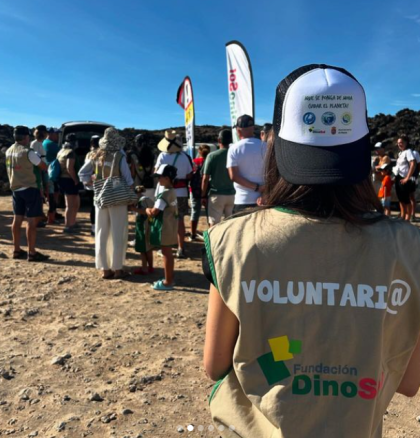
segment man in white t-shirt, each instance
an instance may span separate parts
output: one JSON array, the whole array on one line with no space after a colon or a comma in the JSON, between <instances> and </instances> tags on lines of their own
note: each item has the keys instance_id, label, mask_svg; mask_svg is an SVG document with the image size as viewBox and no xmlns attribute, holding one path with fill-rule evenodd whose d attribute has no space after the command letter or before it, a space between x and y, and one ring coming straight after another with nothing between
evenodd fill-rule
<instances>
[{"instance_id":1,"label":"man in white t-shirt","mask_svg":"<svg viewBox=\"0 0 420 438\"><path fill-rule=\"evenodd\" d=\"M235 197L234 214L248 208L256 207L258 198L260 197L264 187L264 159L266 151L266 143L254 137L254 119L248 115L242 115L237 120L236 128L240 141L234 144L229 148L227 160L227 167L231 180L233 181L236 192Z\"/></svg>"},{"instance_id":2,"label":"man in white t-shirt","mask_svg":"<svg viewBox=\"0 0 420 438\"><path fill-rule=\"evenodd\" d=\"M185 229L184 216L188 214L188 180L191 179L193 168L191 158L182 151L183 147L181 140L177 135L176 131L172 130L170 131L165 131L165 137L158 143L158 148L161 152L158 157L155 166L155 173L162 164L168 164L177 168L177 178L173 186L177 195L178 211L178 243L177 258L185 258L184 244L185 238ZM158 185L156 191L156 197L163 188Z\"/></svg>"},{"instance_id":3,"label":"man in white t-shirt","mask_svg":"<svg viewBox=\"0 0 420 438\"><path fill-rule=\"evenodd\" d=\"M34 150L44 163L46 163L46 154L43 145L43 141L48 137L47 129L45 125L38 125L35 129L34 134L35 140L32 141L30 145L30 149ZM46 171L41 171L42 192L45 199L47 200L49 199L48 180L48 176ZM44 227L47 219L43 212L42 221L38 222L38 227Z\"/></svg>"}]
</instances>

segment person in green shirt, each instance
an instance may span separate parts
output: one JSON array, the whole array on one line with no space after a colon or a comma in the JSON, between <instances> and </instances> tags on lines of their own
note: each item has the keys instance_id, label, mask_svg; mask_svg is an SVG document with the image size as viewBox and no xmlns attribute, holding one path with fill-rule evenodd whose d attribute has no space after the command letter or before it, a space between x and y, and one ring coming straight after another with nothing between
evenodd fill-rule
<instances>
[{"instance_id":1,"label":"person in green shirt","mask_svg":"<svg viewBox=\"0 0 420 438\"><path fill-rule=\"evenodd\" d=\"M207 209L208 222L210 227L220 222L223 216L226 218L232 215L234 204L235 191L232 180L230 178L226 166L228 149L232 141L232 135L231 130L225 129L219 132L218 141L219 149L213 152L208 155L203 168L202 193L202 203ZM207 197L204 195L208 193Z\"/></svg>"}]
</instances>

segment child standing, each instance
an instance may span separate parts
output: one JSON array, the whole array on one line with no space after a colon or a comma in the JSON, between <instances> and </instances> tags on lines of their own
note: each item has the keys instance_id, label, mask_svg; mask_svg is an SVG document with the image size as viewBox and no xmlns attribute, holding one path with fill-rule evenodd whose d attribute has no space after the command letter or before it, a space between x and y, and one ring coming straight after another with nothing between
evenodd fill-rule
<instances>
[{"instance_id":1,"label":"child standing","mask_svg":"<svg viewBox=\"0 0 420 438\"><path fill-rule=\"evenodd\" d=\"M393 182L391 178L392 166L391 164L384 164L379 168L382 178L382 184L379 190L378 196L381 200L381 202L384 208L385 215L390 216L391 212L391 193Z\"/></svg>"},{"instance_id":2,"label":"child standing","mask_svg":"<svg viewBox=\"0 0 420 438\"><path fill-rule=\"evenodd\" d=\"M154 203L151 199L143 196L139 200L137 207L131 207L131 211L137 211L135 235L135 250L141 254L142 266L134 270L133 273L137 275L146 275L154 272L153 263L153 248L150 243L150 221L146 213L146 209L153 207ZM143 187L136 187L136 192L141 193L144 191Z\"/></svg>"},{"instance_id":3,"label":"child standing","mask_svg":"<svg viewBox=\"0 0 420 438\"><path fill-rule=\"evenodd\" d=\"M160 186L164 188L157 197L153 208L146 208L146 214L153 219L151 223L150 234L150 244L155 247L160 247L163 255L165 278L154 283L152 287L156 290L170 290L174 289L173 279L174 263L174 258L172 252L172 247L177 247L178 214L177 199L176 193L172 186L177 174L176 167L166 164L162 164L157 170L155 175L158 179Z\"/></svg>"}]
</instances>

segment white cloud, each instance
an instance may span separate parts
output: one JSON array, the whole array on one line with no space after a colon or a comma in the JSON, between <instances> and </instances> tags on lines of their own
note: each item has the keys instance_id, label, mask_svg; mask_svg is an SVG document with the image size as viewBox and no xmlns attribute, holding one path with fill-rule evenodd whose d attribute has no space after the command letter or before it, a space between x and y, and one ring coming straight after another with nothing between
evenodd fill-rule
<instances>
[{"instance_id":1,"label":"white cloud","mask_svg":"<svg viewBox=\"0 0 420 438\"><path fill-rule=\"evenodd\" d=\"M393 106L404 107L409 107L413 104L412 103L404 101L397 100L392 102L389 104Z\"/></svg>"},{"instance_id":2,"label":"white cloud","mask_svg":"<svg viewBox=\"0 0 420 438\"><path fill-rule=\"evenodd\" d=\"M413 21L418 24L420 24L420 16L418 15L413 15L409 16L405 16L404 18L408 19L409 20Z\"/></svg>"},{"instance_id":3,"label":"white cloud","mask_svg":"<svg viewBox=\"0 0 420 438\"><path fill-rule=\"evenodd\" d=\"M2 16L8 19L18 21L27 25L34 23L32 19L26 16L11 10L6 9L3 7L0 11L0 16Z\"/></svg>"}]
</instances>

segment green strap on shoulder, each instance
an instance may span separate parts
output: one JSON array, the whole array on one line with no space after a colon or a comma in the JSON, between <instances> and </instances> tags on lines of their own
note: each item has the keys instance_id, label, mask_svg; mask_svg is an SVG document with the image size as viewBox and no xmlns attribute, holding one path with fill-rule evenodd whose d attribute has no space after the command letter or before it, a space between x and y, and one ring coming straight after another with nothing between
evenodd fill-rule
<instances>
[{"instance_id":1,"label":"green strap on shoulder","mask_svg":"<svg viewBox=\"0 0 420 438\"><path fill-rule=\"evenodd\" d=\"M212 275L214 286L219 290L216 274L215 270L214 261L212 256L210 240L210 239L208 231L207 229L203 234L204 241L205 245L205 249L206 251L210 269Z\"/></svg>"},{"instance_id":2,"label":"green strap on shoulder","mask_svg":"<svg viewBox=\"0 0 420 438\"><path fill-rule=\"evenodd\" d=\"M176 163L180 155L179 151L178 153L177 151L175 159L172 165L175 166Z\"/></svg>"}]
</instances>

